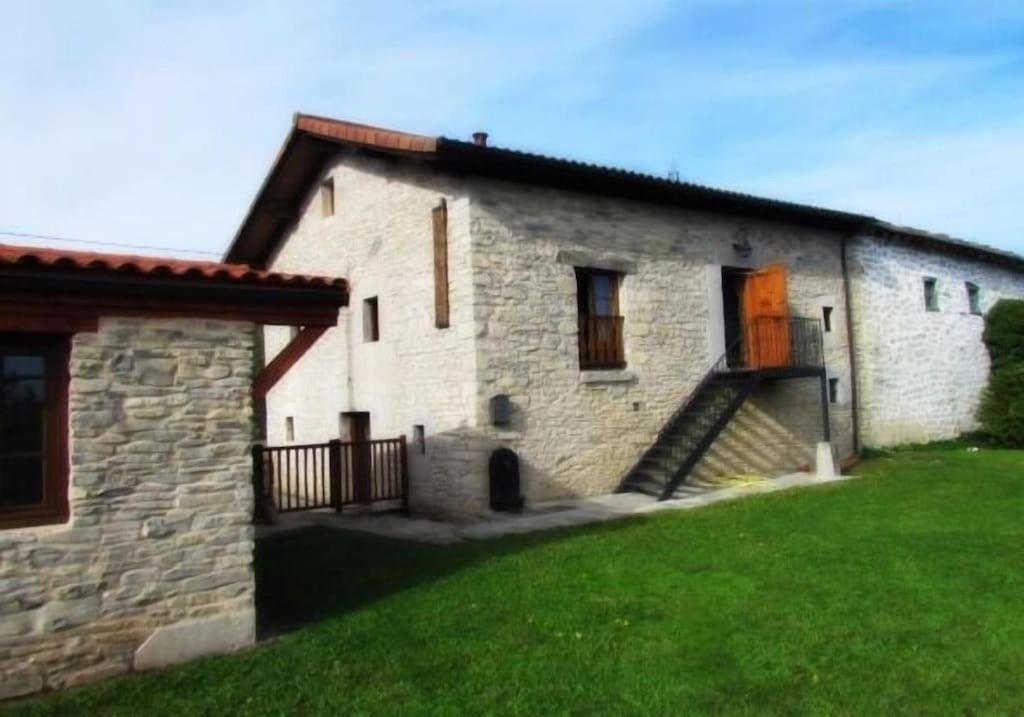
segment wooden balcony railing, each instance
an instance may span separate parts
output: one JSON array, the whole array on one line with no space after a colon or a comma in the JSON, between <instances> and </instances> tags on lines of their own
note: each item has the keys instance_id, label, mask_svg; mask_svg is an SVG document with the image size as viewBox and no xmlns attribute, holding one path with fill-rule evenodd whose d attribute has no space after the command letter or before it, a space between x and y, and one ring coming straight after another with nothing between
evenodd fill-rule
<instances>
[{"instance_id":1,"label":"wooden balcony railing","mask_svg":"<svg viewBox=\"0 0 1024 717\"><path fill-rule=\"evenodd\" d=\"M581 316L579 320L580 369L621 368L626 366L623 343L623 316Z\"/></svg>"}]
</instances>

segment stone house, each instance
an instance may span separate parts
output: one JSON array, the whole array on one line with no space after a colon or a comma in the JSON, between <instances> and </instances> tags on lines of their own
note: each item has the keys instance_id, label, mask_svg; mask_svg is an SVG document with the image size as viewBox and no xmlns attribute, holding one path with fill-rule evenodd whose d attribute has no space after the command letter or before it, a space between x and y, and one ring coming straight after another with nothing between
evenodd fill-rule
<instances>
[{"instance_id":1,"label":"stone house","mask_svg":"<svg viewBox=\"0 0 1024 717\"><path fill-rule=\"evenodd\" d=\"M987 370L979 315L1001 296L1024 296L1024 258L884 223L871 217L755 197L646 175L488 146L483 132L469 142L399 132L300 114L224 259L272 270L346 276L352 284L352 308L267 396L264 431L270 445L313 442L355 435L410 436L411 508L450 516L479 513L488 507L488 460L499 446L515 451L528 502L604 493L625 486L669 496L687 480L743 473L776 474L812 464L816 442L829 440L839 461L853 460L861 446L950 437L973 426L973 413ZM289 341L289 331L271 326L263 333L268 355Z\"/></svg>"},{"instance_id":2,"label":"stone house","mask_svg":"<svg viewBox=\"0 0 1024 717\"><path fill-rule=\"evenodd\" d=\"M254 641L252 490L253 393L267 388L285 367L278 361L257 372L257 327L264 323L299 326L315 333L336 324L339 308L348 301L345 282L286 276L219 264L0 246L0 699L246 646Z\"/></svg>"}]
</instances>

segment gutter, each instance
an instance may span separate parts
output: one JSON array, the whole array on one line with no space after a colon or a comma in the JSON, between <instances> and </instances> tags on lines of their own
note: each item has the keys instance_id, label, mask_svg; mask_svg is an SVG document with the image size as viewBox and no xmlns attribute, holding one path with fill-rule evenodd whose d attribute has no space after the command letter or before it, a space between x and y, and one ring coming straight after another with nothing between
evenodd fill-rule
<instances>
[{"instance_id":1,"label":"gutter","mask_svg":"<svg viewBox=\"0 0 1024 717\"><path fill-rule=\"evenodd\" d=\"M847 256L847 245L851 235L844 234L841 239L841 269L843 281L845 310L849 350L851 411L854 455L859 457L861 452L858 402L856 346L850 283Z\"/></svg>"}]
</instances>

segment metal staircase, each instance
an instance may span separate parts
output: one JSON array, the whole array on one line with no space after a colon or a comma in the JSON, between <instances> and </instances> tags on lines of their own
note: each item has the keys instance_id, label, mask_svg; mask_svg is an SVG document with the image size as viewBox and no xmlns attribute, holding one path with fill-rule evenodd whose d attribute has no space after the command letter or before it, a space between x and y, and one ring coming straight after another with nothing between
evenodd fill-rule
<instances>
[{"instance_id":1,"label":"metal staircase","mask_svg":"<svg viewBox=\"0 0 1024 717\"><path fill-rule=\"evenodd\" d=\"M825 378L822 340L819 325L812 319L788 318L785 327L774 331L788 347L778 355L786 358L769 366L748 367L744 358L740 339L736 341L715 363L658 433L654 441L624 478L619 488L620 492L633 491L654 496L661 500L685 496L694 490L684 484L686 478L747 398L766 380L819 376L823 387L823 410L825 431L827 440L827 402L824 394Z\"/></svg>"}]
</instances>

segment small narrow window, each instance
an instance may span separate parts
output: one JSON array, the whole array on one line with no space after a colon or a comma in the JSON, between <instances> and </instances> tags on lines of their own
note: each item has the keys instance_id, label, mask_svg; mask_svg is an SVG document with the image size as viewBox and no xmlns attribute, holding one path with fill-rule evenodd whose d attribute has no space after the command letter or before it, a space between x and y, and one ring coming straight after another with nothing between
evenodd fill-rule
<instances>
[{"instance_id":1,"label":"small narrow window","mask_svg":"<svg viewBox=\"0 0 1024 717\"><path fill-rule=\"evenodd\" d=\"M322 216L326 218L334 215L335 211L335 191L333 178L326 178L320 185L320 193Z\"/></svg>"},{"instance_id":2,"label":"small narrow window","mask_svg":"<svg viewBox=\"0 0 1024 717\"><path fill-rule=\"evenodd\" d=\"M413 437L414 445L419 452L421 454L425 455L426 451L425 440L425 427L421 424L417 424L413 426Z\"/></svg>"},{"instance_id":3,"label":"small narrow window","mask_svg":"<svg viewBox=\"0 0 1024 717\"><path fill-rule=\"evenodd\" d=\"M828 385L829 399L830 403L834 404L838 402L838 398L839 378L830 378L828 381Z\"/></svg>"},{"instance_id":4,"label":"small narrow window","mask_svg":"<svg viewBox=\"0 0 1024 717\"><path fill-rule=\"evenodd\" d=\"M286 442L294 442L295 438L294 427L294 419L291 415L285 418L285 426Z\"/></svg>"},{"instance_id":5,"label":"small narrow window","mask_svg":"<svg viewBox=\"0 0 1024 717\"><path fill-rule=\"evenodd\" d=\"M378 297L372 297L364 300L363 305L363 326L364 342L378 342L380 337L379 328Z\"/></svg>"},{"instance_id":6,"label":"small narrow window","mask_svg":"<svg viewBox=\"0 0 1024 717\"><path fill-rule=\"evenodd\" d=\"M925 306L927 311L939 311L937 288L937 280L934 278L925 278L923 281Z\"/></svg>"},{"instance_id":7,"label":"small narrow window","mask_svg":"<svg viewBox=\"0 0 1024 717\"><path fill-rule=\"evenodd\" d=\"M832 318L833 307L829 306L823 306L823 314L824 332L832 332L832 324L831 320Z\"/></svg>"},{"instance_id":8,"label":"small narrow window","mask_svg":"<svg viewBox=\"0 0 1024 717\"><path fill-rule=\"evenodd\" d=\"M441 329L449 327L449 294L448 261L447 210L446 201L442 199L439 205L432 210L434 275L435 291L435 327Z\"/></svg>"},{"instance_id":9,"label":"small narrow window","mask_svg":"<svg viewBox=\"0 0 1024 717\"><path fill-rule=\"evenodd\" d=\"M980 301L980 291L978 286L970 282L965 282L970 314L981 315L982 313Z\"/></svg>"}]
</instances>

